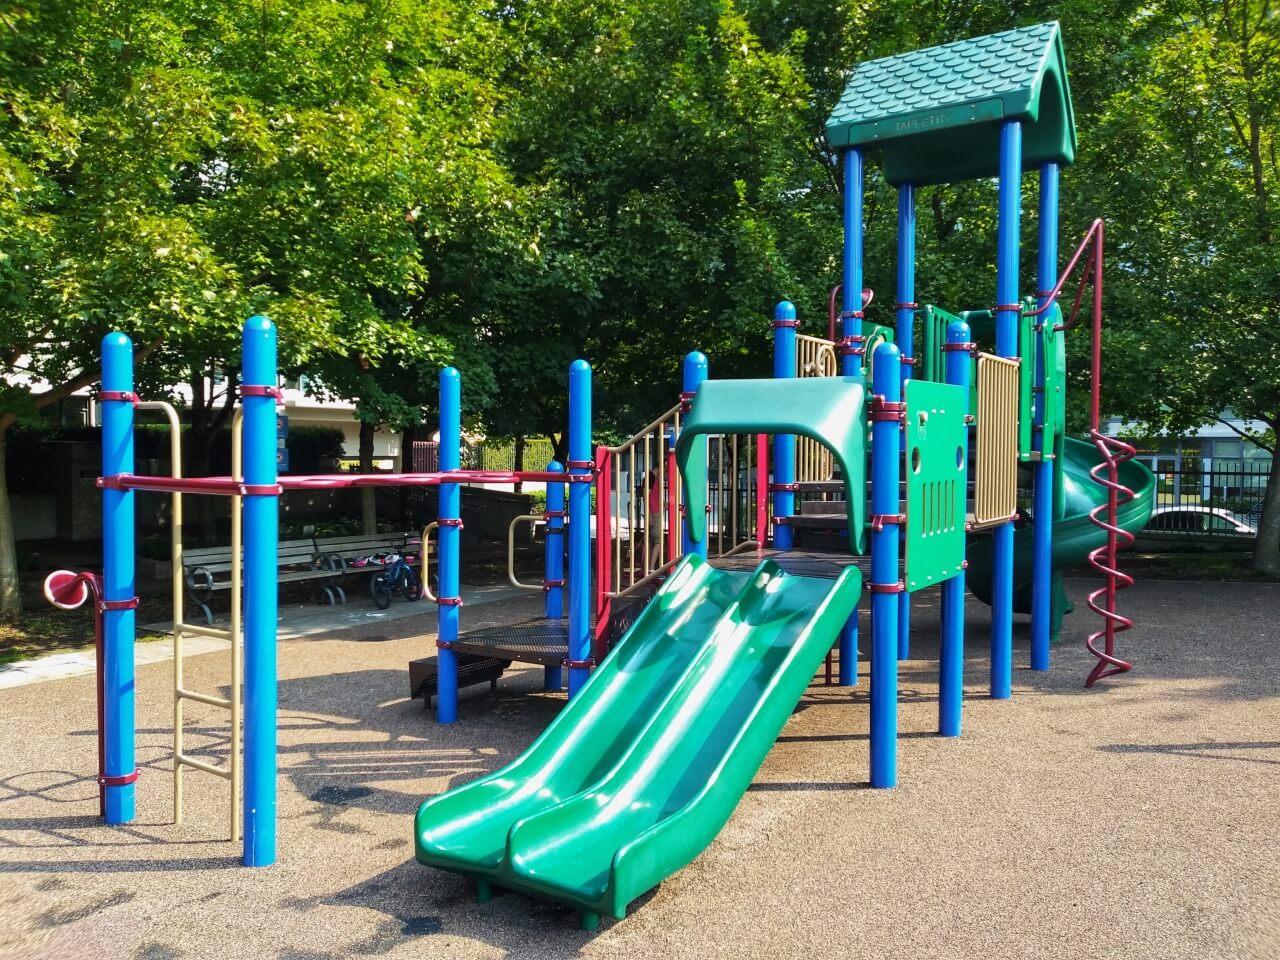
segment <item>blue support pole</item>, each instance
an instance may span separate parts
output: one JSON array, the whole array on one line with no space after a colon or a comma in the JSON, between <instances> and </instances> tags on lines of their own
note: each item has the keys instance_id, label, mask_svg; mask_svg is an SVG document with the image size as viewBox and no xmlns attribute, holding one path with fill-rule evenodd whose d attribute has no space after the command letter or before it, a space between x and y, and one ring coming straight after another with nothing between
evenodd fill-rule
<instances>
[{"instance_id":1,"label":"blue support pole","mask_svg":"<svg viewBox=\"0 0 1280 960\"><path fill-rule=\"evenodd\" d=\"M871 532L871 576L870 580L872 629L870 746L872 787L886 788L896 786L897 699L898 695L898 592L902 590L899 574L899 524L891 523ZM895 415L872 421L872 477L871 510L873 515L893 516L898 514L901 441L901 423ZM900 353L895 345L887 343L877 348L874 358L874 391L892 410L900 404L902 396L902 369Z\"/></svg>"},{"instance_id":2,"label":"blue support pole","mask_svg":"<svg viewBox=\"0 0 1280 960\"><path fill-rule=\"evenodd\" d=\"M1000 137L997 250L996 352L999 356L1013 358L1018 355L1018 278L1021 185L1021 125L1017 120L1002 123ZM1011 697L1012 675L1012 613L1014 532L1011 523L1004 523L993 531L992 637L990 692L993 698L1004 699Z\"/></svg>"},{"instance_id":3,"label":"blue support pole","mask_svg":"<svg viewBox=\"0 0 1280 960\"><path fill-rule=\"evenodd\" d=\"M1031 669L1043 671L1050 668L1051 611L1054 585L1052 567L1053 470L1052 449L1046 449L1044 443L1047 367L1052 361L1045 353L1043 338L1037 336L1033 448L1042 456L1034 468L1033 508ZM1038 226L1039 238L1037 277L1038 305L1044 306L1057 279L1059 182L1059 166L1055 162L1041 165Z\"/></svg>"},{"instance_id":4,"label":"blue support pole","mask_svg":"<svg viewBox=\"0 0 1280 960\"><path fill-rule=\"evenodd\" d=\"M544 616L552 621L564 618L564 588L560 585L564 580L564 533L565 487L562 482L547 482L546 487L546 522L544 562ZM562 665L544 667L544 690L551 692L558 691L562 688ZM565 470L562 464L554 460L546 465L547 473L561 473Z\"/></svg>"},{"instance_id":5,"label":"blue support pole","mask_svg":"<svg viewBox=\"0 0 1280 960\"><path fill-rule=\"evenodd\" d=\"M776 522L795 513L795 492L784 488L794 484L796 479L795 468L796 436L779 434L773 438L773 508L775 523L773 534L774 546L779 549L792 549L794 540L792 527ZM794 378L797 373L797 322L795 305L785 299L776 306L773 324L774 332L773 377L778 378Z\"/></svg>"},{"instance_id":6,"label":"blue support pole","mask_svg":"<svg viewBox=\"0 0 1280 960\"><path fill-rule=\"evenodd\" d=\"M896 337L903 359L903 379L910 379L912 375L911 363L914 355L915 270L916 248L916 202L914 184L904 183L899 187L898 202L898 255L897 278ZM904 591L899 598L899 628L898 659L907 660L910 653L910 594ZM901 533L905 537L905 526Z\"/></svg>"},{"instance_id":7,"label":"blue support pole","mask_svg":"<svg viewBox=\"0 0 1280 960\"><path fill-rule=\"evenodd\" d=\"M458 639L460 622L460 583L461 489L458 483L439 484L438 529L438 596L437 721L443 724L456 722L458 710L458 678L457 657L451 648L451 643ZM439 468L442 472L459 469L461 460L461 380L459 371L452 366L441 370L439 381L440 422L439 431Z\"/></svg>"},{"instance_id":8,"label":"blue support pole","mask_svg":"<svg viewBox=\"0 0 1280 960\"><path fill-rule=\"evenodd\" d=\"M136 776L135 736L135 609L128 605L135 596L135 536L134 491L103 488L103 600L110 605L103 612L103 659L102 670L104 775L108 782L101 785L102 809L106 824L130 823L135 817L135 788L132 778ZM110 333L102 340L102 471L104 478L134 471L133 344L124 333Z\"/></svg>"},{"instance_id":9,"label":"blue support pole","mask_svg":"<svg viewBox=\"0 0 1280 960\"><path fill-rule=\"evenodd\" d=\"M569 669L568 694L571 699L588 680L591 654L590 608L592 587L590 564L591 482L577 481L569 484L569 604L568 649ZM568 464L571 475L590 478L593 468L591 441L592 369L586 361L579 359L571 364L569 372L569 391Z\"/></svg>"},{"instance_id":10,"label":"blue support pole","mask_svg":"<svg viewBox=\"0 0 1280 960\"><path fill-rule=\"evenodd\" d=\"M274 325L260 314L245 321L242 344L243 473L245 486L253 491L243 497L244 634L244 692L243 863L247 866L270 866L276 860L277 688L277 586L278 500L276 461L277 334Z\"/></svg>"},{"instance_id":11,"label":"blue support pole","mask_svg":"<svg viewBox=\"0 0 1280 960\"><path fill-rule=\"evenodd\" d=\"M942 632L939 669L939 735L952 737L961 736L962 722L966 575L963 570L942 583L941 602ZM945 381L962 388L962 412L967 415L970 392L971 362L971 332L967 323L957 321L950 324L947 330L945 353ZM958 457L964 468L959 485L961 490L967 489L968 433L967 427Z\"/></svg>"},{"instance_id":12,"label":"blue support pole","mask_svg":"<svg viewBox=\"0 0 1280 960\"><path fill-rule=\"evenodd\" d=\"M690 401L700 385L708 376L708 359L701 351L692 351L684 357L682 376L682 396ZM709 536L705 536L701 541L694 541L691 536L687 515L688 505L686 492L685 512L686 516L682 526L682 553L696 552L702 559L706 559ZM703 446L703 463L706 458L705 453L708 441L705 437L696 441ZM674 482L674 478L669 478L668 482Z\"/></svg>"},{"instance_id":13,"label":"blue support pole","mask_svg":"<svg viewBox=\"0 0 1280 960\"><path fill-rule=\"evenodd\" d=\"M863 196L864 188L863 157L860 150L848 149L843 155L844 173L843 224L844 229L841 336L847 340L840 350L841 374L847 377L862 373L862 356L857 352L863 332L862 300L863 278ZM857 685L859 613L856 605L839 635L839 685Z\"/></svg>"}]
</instances>

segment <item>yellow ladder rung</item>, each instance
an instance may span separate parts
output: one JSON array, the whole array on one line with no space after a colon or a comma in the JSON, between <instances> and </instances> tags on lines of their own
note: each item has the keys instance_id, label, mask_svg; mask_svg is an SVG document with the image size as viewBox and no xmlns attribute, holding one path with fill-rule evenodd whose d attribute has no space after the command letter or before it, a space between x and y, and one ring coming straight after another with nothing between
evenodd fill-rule
<instances>
[{"instance_id":1,"label":"yellow ladder rung","mask_svg":"<svg viewBox=\"0 0 1280 960\"><path fill-rule=\"evenodd\" d=\"M190 700L225 709L231 709L232 705L231 700L194 691L179 688L175 688L175 695L177 698Z\"/></svg>"},{"instance_id":2,"label":"yellow ladder rung","mask_svg":"<svg viewBox=\"0 0 1280 960\"><path fill-rule=\"evenodd\" d=\"M230 629L218 628L206 625L179 623L175 625L175 632L197 636L203 636L230 640L231 634Z\"/></svg>"},{"instance_id":3,"label":"yellow ladder rung","mask_svg":"<svg viewBox=\"0 0 1280 960\"><path fill-rule=\"evenodd\" d=\"M177 754L174 761L180 765L185 765L230 781L232 775L230 770L183 754Z\"/></svg>"}]
</instances>

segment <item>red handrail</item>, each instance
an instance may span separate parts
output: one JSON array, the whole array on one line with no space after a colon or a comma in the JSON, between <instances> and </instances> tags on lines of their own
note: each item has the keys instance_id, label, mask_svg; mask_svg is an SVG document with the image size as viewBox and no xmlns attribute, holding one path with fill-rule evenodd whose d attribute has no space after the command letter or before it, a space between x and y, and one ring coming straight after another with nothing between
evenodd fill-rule
<instances>
[{"instance_id":1,"label":"red handrail","mask_svg":"<svg viewBox=\"0 0 1280 960\"><path fill-rule=\"evenodd\" d=\"M1107 436L1100 429L1100 406L1102 363L1102 313L1104 221L1099 218L1094 220L1051 291L1041 291L1042 305L1025 313L1029 316L1043 315L1056 302L1066 282L1088 252L1069 316L1053 329L1067 332L1077 325L1086 285L1092 289L1092 314L1090 436L1102 459L1089 472L1092 479L1107 490L1107 502L1090 509L1089 520L1107 534L1106 542L1088 553L1089 564L1103 576L1105 584L1088 595L1087 605L1104 620L1103 627L1089 635L1085 642L1087 650L1098 660L1085 681L1085 688L1091 687L1097 680L1131 670L1133 665L1115 655L1115 636L1133 627L1133 620L1116 611L1116 594L1135 580L1117 568L1118 551L1134 543L1134 535L1118 526L1118 507L1134 500L1135 492L1119 481L1119 466L1136 456L1135 448L1119 439Z\"/></svg>"}]
</instances>

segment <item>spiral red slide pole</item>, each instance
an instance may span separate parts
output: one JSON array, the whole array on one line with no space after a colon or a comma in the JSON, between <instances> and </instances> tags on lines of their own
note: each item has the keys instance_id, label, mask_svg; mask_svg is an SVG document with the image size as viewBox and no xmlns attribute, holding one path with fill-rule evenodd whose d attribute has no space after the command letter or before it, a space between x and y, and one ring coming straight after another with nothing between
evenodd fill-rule
<instances>
[{"instance_id":1,"label":"spiral red slide pole","mask_svg":"<svg viewBox=\"0 0 1280 960\"><path fill-rule=\"evenodd\" d=\"M1134 447L1118 439L1104 435L1100 428L1100 406L1102 350L1103 226L1100 220L1095 223L1092 263L1085 269L1092 272L1093 318L1091 361L1091 393L1090 436L1102 459L1090 472L1090 476L1108 491L1107 501L1090 510L1090 522L1106 532L1106 542L1089 553L1089 564L1105 578L1103 586L1091 592L1087 599L1088 606L1103 619L1103 626L1086 639L1086 648L1098 660L1085 681L1085 688L1092 687L1098 680L1131 670L1133 665L1114 654L1116 634L1132 628L1134 621L1116 611L1116 593L1134 583L1133 577L1118 570L1118 551L1132 544L1135 536L1118 525L1118 508L1134 499L1134 492L1119 480L1119 467L1135 456Z\"/></svg>"}]
</instances>

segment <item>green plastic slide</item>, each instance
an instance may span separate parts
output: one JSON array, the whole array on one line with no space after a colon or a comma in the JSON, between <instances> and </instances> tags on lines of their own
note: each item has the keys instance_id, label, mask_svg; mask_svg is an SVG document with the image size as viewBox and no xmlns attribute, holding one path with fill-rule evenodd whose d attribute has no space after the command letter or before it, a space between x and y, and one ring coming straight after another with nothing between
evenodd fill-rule
<instances>
[{"instance_id":1,"label":"green plastic slide","mask_svg":"<svg viewBox=\"0 0 1280 960\"><path fill-rule=\"evenodd\" d=\"M856 603L861 589L860 572L850 566L834 581L794 576L767 560L751 573L716 571L695 555L687 555L630 629L581 690L521 757L505 768L423 802L414 824L417 860L480 880L482 897L494 885L566 902L582 911L585 926L592 927L602 913L621 919L629 903L695 858L725 824Z\"/></svg>"},{"instance_id":2,"label":"green plastic slide","mask_svg":"<svg viewBox=\"0 0 1280 960\"><path fill-rule=\"evenodd\" d=\"M1100 462L1101 456L1092 443L1065 438L1062 471L1065 514L1054 526L1052 540L1052 567L1055 573L1084 563L1090 551L1106 543L1106 532L1089 521L1089 512L1107 501L1107 490L1090 477L1089 470ZM1130 460L1119 468L1119 481L1135 492L1134 500L1118 508L1118 525L1131 533L1137 533L1145 526L1151 514L1155 485L1154 476L1143 464ZM1014 611L1031 613L1032 526L1015 530L1014 561ZM991 536L974 536L969 541L967 583L974 595L985 603L991 601ZM1056 635L1065 604L1055 601L1054 631Z\"/></svg>"}]
</instances>

